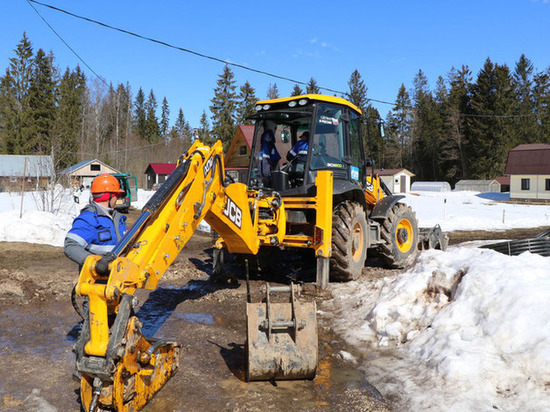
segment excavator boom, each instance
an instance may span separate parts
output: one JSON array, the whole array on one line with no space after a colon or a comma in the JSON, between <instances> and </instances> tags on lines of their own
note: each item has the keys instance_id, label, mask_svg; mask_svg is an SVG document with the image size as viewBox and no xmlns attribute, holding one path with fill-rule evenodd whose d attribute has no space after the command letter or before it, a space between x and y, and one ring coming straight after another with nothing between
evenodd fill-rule
<instances>
[{"instance_id":1,"label":"excavator boom","mask_svg":"<svg viewBox=\"0 0 550 412\"><path fill-rule=\"evenodd\" d=\"M87 316L75 348L77 369L81 375L81 398L86 410L94 410L98 407L120 411L141 409L177 370L179 345L174 342L154 341L141 335L141 323L133 314L135 305L133 295L137 289L155 289L160 279L204 219L223 238L224 244L231 253L256 254L263 243L273 246L293 239L285 239L286 213L280 197L276 193L249 189L242 183L226 184L221 141L209 148L197 140L181 158L176 169L147 203L138 219L108 257L90 256L83 265L76 288L77 295L86 297L89 303ZM316 198L307 200L311 207L319 207L326 212L318 215L319 232L327 234L324 242L318 242L317 248L319 256L329 256L331 214L331 172L324 172L318 178L320 186L327 188ZM270 211L260 218L259 210Z\"/></svg>"}]
</instances>

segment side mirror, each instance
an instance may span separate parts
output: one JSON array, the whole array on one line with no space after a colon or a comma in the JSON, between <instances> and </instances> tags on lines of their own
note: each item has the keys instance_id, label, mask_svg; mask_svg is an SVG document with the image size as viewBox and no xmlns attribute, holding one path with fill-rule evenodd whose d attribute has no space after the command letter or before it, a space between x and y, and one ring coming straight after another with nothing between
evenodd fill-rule
<instances>
[{"instance_id":1,"label":"side mirror","mask_svg":"<svg viewBox=\"0 0 550 412\"><path fill-rule=\"evenodd\" d=\"M281 133L281 139L282 143L288 143L290 140L290 132L287 130L283 130Z\"/></svg>"}]
</instances>

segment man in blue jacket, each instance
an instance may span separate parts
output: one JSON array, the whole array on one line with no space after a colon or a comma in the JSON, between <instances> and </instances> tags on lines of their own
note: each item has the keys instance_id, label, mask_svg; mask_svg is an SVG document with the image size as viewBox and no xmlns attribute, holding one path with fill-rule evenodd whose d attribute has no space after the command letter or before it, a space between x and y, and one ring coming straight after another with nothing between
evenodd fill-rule
<instances>
[{"instance_id":1,"label":"man in blue jacket","mask_svg":"<svg viewBox=\"0 0 550 412\"><path fill-rule=\"evenodd\" d=\"M103 256L110 252L126 232L126 216L123 216L115 210L116 199L124 194L116 177L108 174L101 174L94 179L91 186L92 201L82 209L80 215L75 218L72 226L66 236L64 244L64 252L67 257L77 263L81 267L88 256L93 254Z\"/></svg>"},{"instance_id":2,"label":"man in blue jacket","mask_svg":"<svg viewBox=\"0 0 550 412\"><path fill-rule=\"evenodd\" d=\"M304 131L295 145L291 149L286 155L287 160L291 161L298 157L297 161L305 162L307 155L309 143L309 131Z\"/></svg>"}]
</instances>

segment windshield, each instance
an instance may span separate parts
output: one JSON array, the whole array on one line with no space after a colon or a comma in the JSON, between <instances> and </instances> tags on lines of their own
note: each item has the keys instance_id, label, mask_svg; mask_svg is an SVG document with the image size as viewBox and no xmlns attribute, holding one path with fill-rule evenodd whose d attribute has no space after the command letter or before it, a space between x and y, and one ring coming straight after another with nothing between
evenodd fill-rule
<instances>
[{"instance_id":1,"label":"windshield","mask_svg":"<svg viewBox=\"0 0 550 412\"><path fill-rule=\"evenodd\" d=\"M265 178L269 178L270 172L281 169L288 163L287 154L298 141L302 133L309 130L313 109L313 107L302 107L298 108L288 108L284 110L261 113L254 117L256 121L252 162L249 175L249 185L253 185L254 181L260 180L264 179L264 184L269 185Z\"/></svg>"},{"instance_id":2,"label":"windshield","mask_svg":"<svg viewBox=\"0 0 550 412\"><path fill-rule=\"evenodd\" d=\"M313 140L311 166L312 170L318 169L333 168L344 169L345 166L342 160L344 156L344 142L343 123L341 117L343 108L326 104L319 104Z\"/></svg>"}]
</instances>

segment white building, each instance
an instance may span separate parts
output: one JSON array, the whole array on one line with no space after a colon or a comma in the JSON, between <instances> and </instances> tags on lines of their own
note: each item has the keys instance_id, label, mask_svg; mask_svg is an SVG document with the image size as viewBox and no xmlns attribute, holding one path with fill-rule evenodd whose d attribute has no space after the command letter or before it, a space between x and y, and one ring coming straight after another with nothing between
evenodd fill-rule
<instances>
[{"instance_id":1,"label":"white building","mask_svg":"<svg viewBox=\"0 0 550 412\"><path fill-rule=\"evenodd\" d=\"M505 173L510 176L510 200L537 200L550 201L550 144L524 144L513 148L509 153Z\"/></svg>"}]
</instances>

